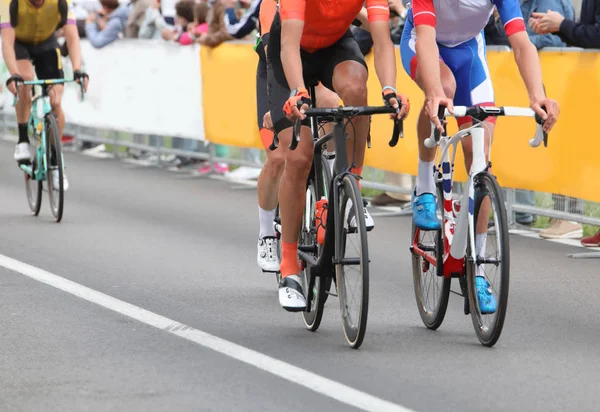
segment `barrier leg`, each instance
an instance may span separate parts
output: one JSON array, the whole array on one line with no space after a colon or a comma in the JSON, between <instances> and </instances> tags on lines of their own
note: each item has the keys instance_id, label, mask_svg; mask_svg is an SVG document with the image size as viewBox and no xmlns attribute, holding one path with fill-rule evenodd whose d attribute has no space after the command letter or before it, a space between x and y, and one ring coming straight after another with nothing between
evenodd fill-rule
<instances>
[{"instance_id":1,"label":"barrier leg","mask_svg":"<svg viewBox=\"0 0 600 412\"><path fill-rule=\"evenodd\" d=\"M113 156L115 159L119 157L118 150L118 139L119 141L118 131L115 130L113 133L114 133L113 153Z\"/></svg>"}]
</instances>

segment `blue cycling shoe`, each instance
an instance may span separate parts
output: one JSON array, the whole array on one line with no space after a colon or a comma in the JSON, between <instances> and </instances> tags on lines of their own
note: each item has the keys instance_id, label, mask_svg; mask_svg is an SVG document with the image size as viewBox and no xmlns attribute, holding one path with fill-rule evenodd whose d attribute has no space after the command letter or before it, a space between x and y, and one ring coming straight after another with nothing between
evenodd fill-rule
<instances>
[{"instance_id":1,"label":"blue cycling shoe","mask_svg":"<svg viewBox=\"0 0 600 412\"><path fill-rule=\"evenodd\" d=\"M476 284L479 306L481 314L491 314L496 312L497 308L497 301L495 297L488 281L482 276L476 276Z\"/></svg>"},{"instance_id":2,"label":"blue cycling shoe","mask_svg":"<svg viewBox=\"0 0 600 412\"><path fill-rule=\"evenodd\" d=\"M412 201L413 207L413 219L416 227L422 230L441 230L441 225L437 217L437 204L436 197L430 193L424 193L417 197L413 192L413 197Z\"/></svg>"}]
</instances>

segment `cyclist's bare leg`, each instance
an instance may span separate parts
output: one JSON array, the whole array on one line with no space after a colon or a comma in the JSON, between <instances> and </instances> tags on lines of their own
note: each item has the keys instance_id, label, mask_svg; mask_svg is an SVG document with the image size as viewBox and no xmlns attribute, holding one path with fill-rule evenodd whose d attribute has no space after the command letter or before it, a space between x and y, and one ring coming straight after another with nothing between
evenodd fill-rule
<instances>
[{"instance_id":1,"label":"cyclist's bare leg","mask_svg":"<svg viewBox=\"0 0 600 412\"><path fill-rule=\"evenodd\" d=\"M363 65L355 61L346 61L337 65L334 70L333 77L333 86L339 96L343 101L345 106L365 106L368 104L367 93L367 83L368 73ZM347 141L348 161L351 166L353 161L356 168L356 173L360 175L363 167L368 131L369 133L369 118L366 116L357 116L352 121L353 126L346 127L349 137Z\"/></svg>"},{"instance_id":2,"label":"cyclist's bare leg","mask_svg":"<svg viewBox=\"0 0 600 412\"><path fill-rule=\"evenodd\" d=\"M272 210L277 207L279 186L280 181L284 168L285 162L285 158L281 147L273 151L269 150L268 147L271 143L274 133L264 128L260 130L261 139L266 146L266 160L259 176L257 185L258 197L258 203L261 208L267 210Z\"/></svg>"},{"instance_id":3,"label":"cyclist's bare leg","mask_svg":"<svg viewBox=\"0 0 600 412\"><path fill-rule=\"evenodd\" d=\"M340 104L340 99L338 95L334 92L328 89L320 83L315 89L317 107L321 108L336 107ZM327 135L333 131L334 122L328 122L323 125L323 129L321 133L321 136ZM332 156L335 152L335 142L333 139L327 142L327 147L326 154ZM333 160L328 160L330 167L333 167Z\"/></svg>"},{"instance_id":4,"label":"cyclist's bare leg","mask_svg":"<svg viewBox=\"0 0 600 412\"><path fill-rule=\"evenodd\" d=\"M431 123L425 111L424 105L419 115L417 126L419 160L419 167L417 179L417 195L424 193L436 194L433 173L433 163L435 158L436 148L429 148L425 147L424 142L431 134ZM453 98L456 90L456 82L453 74L446 64L440 61L440 75L444 92L448 98ZM423 84L418 67L417 68L415 80L420 89L424 90Z\"/></svg>"},{"instance_id":5,"label":"cyclist's bare leg","mask_svg":"<svg viewBox=\"0 0 600 412\"><path fill-rule=\"evenodd\" d=\"M16 111L17 123L22 124L28 122L31 110L32 100L31 90L32 86L26 86L22 85L19 89L19 98L16 107ZM28 60L17 60L17 66L21 77L26 81L34 81L34 69L32 63Z\"/></svg>"},{"instance_id":6,"label":"cyclist's bare leg","mask_svg":"<svg viewBox=\"0 0 600 412\"><path fill-rule=\"evenodd\" d=\"M65 118L64 113L61 106L62 97L64 89L64 85L53 85L49 91L50 102L52 110L55 115L56 116L59 130L59 134L62 139L65 123Z\"/></svg>"},{"instance_id":7,"label":"cyclist's bare leg","mask_svg":"<svg viewBox=\"0 0 600 412\"><path fill-rule=\"evenodd\" d=\"M282 229L282 259L280 267L281 276L297 275L299 271L296 245L301 224L302 216L305 207L306 183L312 163L314 146L310 127L301 127L301 138L296 149L292 151L289 147L292 137L292 128L285 129L278 134L280 142L278 150L282 151L285 157L285 166L279 189L279 200ZM286 245L294 245L294 248L287 249Z\"/></svg>"}]
</instances>

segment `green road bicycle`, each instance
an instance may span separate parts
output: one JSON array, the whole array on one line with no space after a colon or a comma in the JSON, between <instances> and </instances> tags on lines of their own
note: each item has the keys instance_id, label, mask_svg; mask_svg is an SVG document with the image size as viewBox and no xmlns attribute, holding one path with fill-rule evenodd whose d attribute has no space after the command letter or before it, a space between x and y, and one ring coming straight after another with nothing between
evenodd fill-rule
<instances>
[{"instance_id":1,"label":"green road bicycle","mask_svg":"<svg viewBox=\"0 0 600 412\"><path fill-rule=\"evenodd\" d=\"M26 81L18 85L31 85L35 91L35 86L41 86L41 94L33 94L31 111L28 123L28 133L30 140L30 144L35 150L31 164L21 164L20 168L25 172L25 184L28 203L35 217L40 213L43 185L43 181L47 180L47 188L51 210L56 222L61 222L64 208L64 160L57 120L51 109L49 94L49 90L52 85L70 83L76 80L50 79L48 80ZM53 176L54 172L58 173L58 187L54 186ZM84 94L84 88L82 83L80 86L82 98ZM18 92L13 103L18 102Z\"/></svg>"}]
</instances>

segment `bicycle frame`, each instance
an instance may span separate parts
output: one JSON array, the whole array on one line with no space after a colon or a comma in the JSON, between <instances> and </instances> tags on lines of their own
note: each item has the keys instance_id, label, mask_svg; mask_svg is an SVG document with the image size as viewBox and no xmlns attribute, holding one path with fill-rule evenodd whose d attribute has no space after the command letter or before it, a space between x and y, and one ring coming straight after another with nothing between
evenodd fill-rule
<instances>
[{"instance_id":1,"label":"bicycle frame","mask_svg":"<svg viewBox=\"0 0 600 412\"><path fill-rule=\"evenodd\" d=\"M484 120L490 116L520 116L535 117L538 126L535 137L529 141L530 146L537 147L543 141L547 147L547 134L542 131L541 126L544 122L530 109L511 107L472 107L456 106L454 112L454 116L471 116L473 120L473 126L456 132L452 137L442 136L438 138L435 128L432 124L432 136L425 140L425 147L431 147L439 146L439 160L435 169L436 182L442 183L443 199L443 216L442 228L444 236L443 273L444 277L460 277L464 275L465 256L468 242L470 243L471 256L465 258L476 261L474 209L475 204L474 193L474 185L476 176L480 173L487 171L488 166L486 162ZM453 195L452 191L454 166L458 143L470 134L472 138L473 160L468 174L467 191L462 195L461 206L457 219L454 218ZM436 266L436 258L430 255L418 247L419 230L417 230L412 243L413 252L419 255L431 265ZM440 119L451 114L446 110L442 108L439 114ZM452 146L452 159L448 152Z\"/></svg>"},{"instance_id":2,"label":"bicycle frame","mask_svg":"<svg viewBox=\"0 0 600 412\"><path fill-rule=\"evenodd\" d=\"M28 122L28 128L31 132L31 136L36 139L36 152L37 168L33 174L33 167L29 165L20 165L20 168L31 177L36 180L43 180L47 179L48 161L46 154L47 137L46 134L45 119L52 111L48 92L48 88L53 85L73 82L73 80L55 79L47 79L49 80L27 81L23 82L24 85L41 86L41 94L34 95L32 99L32 107ZM18 100L18 95L15 96L14 105ZM63 169L64 167L64 157L63 159Z\"/></svg>"}]
</instances>

